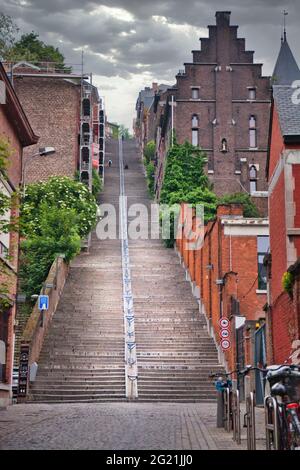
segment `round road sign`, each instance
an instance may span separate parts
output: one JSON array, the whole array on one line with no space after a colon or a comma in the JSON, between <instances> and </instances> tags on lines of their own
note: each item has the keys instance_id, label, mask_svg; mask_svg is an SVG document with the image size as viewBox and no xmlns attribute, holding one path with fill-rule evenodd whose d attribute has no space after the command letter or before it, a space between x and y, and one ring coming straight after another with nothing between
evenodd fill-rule
<instances>
[{"instance_id":1,"label":"round road sign","mask_svg":"<svg viewBox=\"0 0 300 470\"><path fill-rule=\"evenodd\" d=\"M221 328L225 329L229 328L229 321L228 319L223 317L223 318L220 319L219 323Z\"/></svg>"},{"instance_id":2,"label":"round road sign","mask_svg":"<svg viewBox=\"0 0 300 470\"><path fill-rule=\"evenodd\" d=\"M220 332L220 334L221 338L225 339L229 338L230 334L228 329L222 329Z\"/></svg>"},{"instance_id":3,"label":"round road sign","mask_svg":"<svg viewBox=\"0 0 300 470\"><path fill-rule=\"evenodd\" d=\"M227 339L223 339L221 342L221 346L223 350L227 350L230 349L231 345L230 341Z\"/></svg>"}]
</instances>

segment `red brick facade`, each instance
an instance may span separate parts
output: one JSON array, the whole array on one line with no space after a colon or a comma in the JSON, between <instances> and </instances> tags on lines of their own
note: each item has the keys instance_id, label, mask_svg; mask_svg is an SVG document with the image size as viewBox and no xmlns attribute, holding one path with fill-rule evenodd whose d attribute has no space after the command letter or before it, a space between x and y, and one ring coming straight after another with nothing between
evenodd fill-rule
<instances>
[{"instance_id":1,"label":"red brick facade","mask_svg":"<svg viewBox=\"0 0 300 470\"><path fill-rule=\"evenodd\" d=\"M177 139L181 144L186 140L193 142L192 134L194 134L195 143L203 148L208 158L207 170L215 191L219 195L246 190L252 193L263 216L267 210L265 171L268 143L268 127L270 111L270 78L262 76L262 64L253 64L253 51L245 51L245 40L237 37L237 26L230 25L230 12L216 12L216 25L209 27L209 38L201 39L201 50L193 51L193 61L184 64L185 68L176 77L176 85L161 96L161 104L163 108L163 118L157 126L158 147L157 189L159 194L166 152L170 143L171 119L171 96L174 96L174 125ZM250 188L250 168L253 164L257 170L255 190ZM157 111L161 115L160 105Z\"/></svg>"},{"instance_id":2,"label":"red brick facade","mask_svg":"<svg viewBox=\"0 0 300 470\"><path fill-rule=\"evenodd\" d=\"M19 235L15 232L12 232L7 235L0 234L1 247L0 258L0 282L1 286L7 285L9 289L9 293L4 295L12 307L0 310L0 326L1 362L4 354L5 363L0 364L0 406L6 405L11 402L12 390L12 375L14 344L14 329L16 309L17 278L18 262ZM6 102L0 105L0 137L9 142L11 153L8 164L7 173L7 177L0 173L0 190L9 195L19 188L21 182L22 164L22 156L23 148L37 142L38 138L34 133L15 93L1 64L0 65L0 80L5 84L6 94ZM18 216L18 201L16 200L11 210L11 217Z\"/></svg>"},{"instance_id":3,"label":"red brick facade","mask_svg":"<svg viewBox=\"0 0 300 470\"><path fill-rule=\"evenodd\" d=\"M14 84L16 92L29 118L35 132L41 136L38 146L29 147L24 154L25 161L38 151L38 147L50 146L55 148L56 153L49 156L37 156L26 164L25 183L48 179L51 175L73 177L75 172L78 168L79 150L78 136L80 129L80 82L74 83L61 79L30 77L14 77Z\"/></svg>"},{"instance_id":4,"label":"red brick facade","mask_svg":"<svg viewBox=\"0 0 300 470\"><path fill-rule=\"evenodd\" d=\"M244 219L242 205L229 205L227 206L219 206L216 219L205 227L203 246L193 250L187 250L187 241L184 227L182 231L182 239L177 239L177 249L181 256L188 273L196 294L200 299L201 310L206 316L211 333L215 338L219 349L221 341L219 320L222 316L228 318L231 326L230 332L231 349L224 353L228 369L235 370L237 361L236 344L236 317L244 317L246 327L250 324L264 321L265 315L263 308L266 303L267 297L266 291L259 290L258 279L258 236L268 237L268 219ZM244 351L246 363L254 363L254 352L252 347L245 338L244 345Z\"/></svg>"}]
</instances>

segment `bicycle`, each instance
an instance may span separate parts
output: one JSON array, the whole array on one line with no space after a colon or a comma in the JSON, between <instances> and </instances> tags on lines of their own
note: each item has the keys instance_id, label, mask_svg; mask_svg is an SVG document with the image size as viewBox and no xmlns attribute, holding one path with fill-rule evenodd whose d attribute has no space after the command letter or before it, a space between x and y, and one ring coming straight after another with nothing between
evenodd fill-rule
<instances>
[{"instance_id":1,"label":"bicycle","mask_svg":"<svg viewBox=\"0 0 300 470\"><path fill-rule=\"evenodd\" d=\"M288 365L284 364L274 368L268 368L266 378L270 385L270 396L265 397L266 428L267 432L267 448L279 450L300 450L300 367L296 365Z\"/></svg>"}]
</instances>

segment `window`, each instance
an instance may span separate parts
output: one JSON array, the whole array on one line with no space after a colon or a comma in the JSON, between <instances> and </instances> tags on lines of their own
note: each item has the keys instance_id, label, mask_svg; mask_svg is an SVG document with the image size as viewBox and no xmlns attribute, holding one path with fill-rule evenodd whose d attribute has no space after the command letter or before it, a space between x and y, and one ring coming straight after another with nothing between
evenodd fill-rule
<instances>
[{"instance_id":1,"label":"window","mask_svg":"<svg viewBox=\"0 0 300 470\"><path fill-rule=\"evenodd\" d=\"M257 170L254 164L250 168L249 174L250 184L250 193L257 191Z\"/></svg>"},{"instance_id":2,"label":"window","mask_svg":"<svg viewBox=\"0 0 300 470\"><path fill-rule=\"evenodd\" d=\"M221 144L221 152L228 152L228 147L227 140L224 138L223 137Z\"/></svg>"},{"instance_id":3,"label":"window","mask_svg":"<svg viewBox=\"0 0 300 470\"><path fill-rule=\"evenodd\" d=\"M192 132L192 145L197 146L198 146L198 131L197 129L193 129Z\"/></svg>"},{"instance_id":4,"label":"window","mask_svg":"<svg viewBox=\"0 0 300 470\"><path fill-rule=\"evenodd\" d=\"M255 100L256 98L256 88L249 88L249 100Z\"/></svg>"},{"instance_id":5,"label":"window","mask_svg":"<svg viewBox=\"0 0 300 470\"><path fill-rule=\"evenodd\" d=\"M192 88L192 99L199 99L199 89L197 88Z\"/></svg>"},{"instance_id":6,"label":"window","mask_svg":"<svg viewBox=\"0 0 300 470\"><path fill-rule=\"evenodd\" d=\"M266 290L267 288L267 272L266 267L263 263L265 255L269 252L270 245L269 242L269 237L267 236L258 236L257 239L258 262L258 289L261 290Z\"/></svg>"},{"instance_id":7,"label":"window","mask_svg":"<svg viewBox=\"0 0 300 470\"><path fill-rule=\"evenodd\" d=\"M4 258L8 257L10 246L10 233L0 232L0 255ZM10 197L10 193L0 178L0 193L7 197ZM3 222L7 223L10 221L11 217L11 210L9 209L2 215L1 220Z\"/></svg>"},{"instance_id":8,"label":"window","mask_svg":"<svg viewBox=\"0 0 300 470\"><path fill-rule=\"evenodd\" d=\"M256 124L256 120L255 116L251 116L249 120L249 140L250 148L256 148L257 146L257 139Z\"/></svg>"},{"instance_id":9,"label":"window","mask_svg":"<svg viewBox=\"0 0 300 470\"><path fill-rule=\"evenodd\" d=\"M192 128L197 128L199 124L199 120L197 115L195 113L192 118Z\"/></svg>"}]
</instances>

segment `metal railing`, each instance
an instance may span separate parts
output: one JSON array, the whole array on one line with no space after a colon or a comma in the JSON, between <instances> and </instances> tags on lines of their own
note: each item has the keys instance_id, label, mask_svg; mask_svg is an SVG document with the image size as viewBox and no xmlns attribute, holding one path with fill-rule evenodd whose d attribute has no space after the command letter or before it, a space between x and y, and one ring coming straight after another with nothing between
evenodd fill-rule
<instances>
[{"instance_id":1,"label":"metal railing","mask_svg":"<svg viewBox=\"0 0 300 470\"><path fill-rule=\"evenodd\" d=\"M246 413L244 419L245 419L245 423L247 430L247 449L250 450L256 450L256 435L255 408L256 404L255 399L255 393L251 391L249 395L246 399Z\"/></svg>"},{"instance_id":2,"label":"metal railing","mask_svg":"<svg viewBox=\"0 0 300 470\"><path fill-rule=\"evenodd\" d=\"M266 450L279 450L279 437L278 414L278 407L277 402L275 398L267 395L264 402L265 412L265 418L266 440Z\"/></svg>"},{"instance_id":3,"label":"metal railing","mask_svg":"<svg viewBox=\"0 0 300 470\"><path fill-rule=\"evenodd\" d=\"M232 412L233 434L233 439L237 444L241 444L241 434L240 407L240 399L239 390L235 390L233 391L232 392Z\"/></svg>"}]
</instances>

